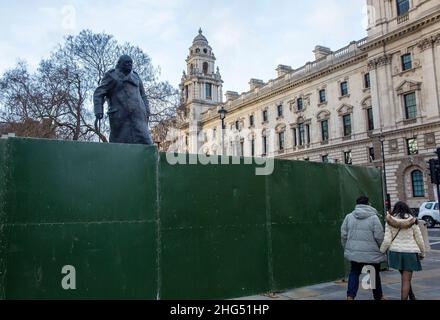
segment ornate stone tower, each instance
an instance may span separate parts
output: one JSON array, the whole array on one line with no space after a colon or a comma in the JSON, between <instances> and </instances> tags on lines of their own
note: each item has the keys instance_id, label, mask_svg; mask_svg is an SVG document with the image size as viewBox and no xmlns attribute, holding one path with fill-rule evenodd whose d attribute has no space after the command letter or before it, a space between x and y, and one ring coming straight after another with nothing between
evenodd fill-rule
<instances>
[{"instance_id":1,"label":"ornate stone tower","mask_svg":"<svg viewBox=\"0 0 440 320\"><path fill-rule=\"evenodd\" d=\"M199 33L194 39L192 45L189 49L189 55L186 60L187 64L187 70L183 72L182 80L180 85L181 103L180 109L184 111L188 124L187 152L192 153L200 153L200 148L203 143L203 137L198 137L202 128L200 124L202 113L211 107L216 106L222 102L222 79L218 67L215 69L215 56L207 40L203 34L200 28Z\"/></svg>"}]
</instances>

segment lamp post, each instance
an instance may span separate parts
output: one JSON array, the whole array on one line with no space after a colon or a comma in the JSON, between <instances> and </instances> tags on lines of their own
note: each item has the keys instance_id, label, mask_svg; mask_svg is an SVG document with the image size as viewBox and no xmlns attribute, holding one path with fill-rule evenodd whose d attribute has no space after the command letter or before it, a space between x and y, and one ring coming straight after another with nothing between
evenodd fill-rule
<instances>
[{"instance_id":1,"label":"lamp post","mask_svg":"<svg viewBox=\"0 0 440 320\"><path fill-rule=\"evenodd\" d=\"M219 108L218 114L219 113L222 125L222 134L221 132L222 138L222 155L225 155L224 144L224 131L226 128L225 124L225 120L227 112L226 108L225 110L223 105L220 110Z\"/></svg>"},{"instance_id":2,"label":"lamp post","mask_svg":"<svg viewBox=\"0 0 440 320\"><path fill-rule=\"evenodd\" d=\"M384 144L385 138L384 134L381 134L379 137L381 143L382 163L383 180L384 184L384 195L386 210L388 211L392 210L391 209L390 197L387 190L387 188L386 167L384 166L386 165L385 160Z\"/></svg>"}]
</instances>

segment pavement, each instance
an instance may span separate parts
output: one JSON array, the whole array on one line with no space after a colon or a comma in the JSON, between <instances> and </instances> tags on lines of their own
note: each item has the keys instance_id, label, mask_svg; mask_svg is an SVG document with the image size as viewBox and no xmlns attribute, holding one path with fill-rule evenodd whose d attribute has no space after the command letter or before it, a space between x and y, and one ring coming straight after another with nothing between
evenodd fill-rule
<instances>
[{"instance_id":1,"label":"pavement","mask_svg":"<svg viewBox=\"0 0 440 320\"><path fill-rule=\"evenodd\" d=\"M413 290L418 300L440 300L440 227L429 230L429 237L432 250L422 262L423 271L414 273L412 283ZM240 298L236 300L346 300L347 283L345 279L321 284L289 290L284 292L259 295ZM385 298L389 300L400 300L400 274L398 271L390 270L381 272L382 286ZM372 291L363 289L360 285L356 300L373 300Z\"/></svg>"},{"instance_id":2,"label":"pavement","mask_svg":"<svg viewBox=\"0 0 440 320\"><path fill-rule=\"evenodd\" d=\"M431 246L431 248L436 250L440 250L440 226L436 226L436 228L430 229L428 229L429 238Z\"/></svg>"}]
</instances>

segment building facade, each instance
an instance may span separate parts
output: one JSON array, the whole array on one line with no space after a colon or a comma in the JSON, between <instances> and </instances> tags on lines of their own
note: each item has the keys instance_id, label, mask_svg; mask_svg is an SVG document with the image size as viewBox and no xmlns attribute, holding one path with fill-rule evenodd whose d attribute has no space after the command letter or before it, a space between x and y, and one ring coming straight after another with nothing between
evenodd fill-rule
<instances>
[{"instance_id":1,"label":"building facade","mask_svg":"<svg viewBox=\"0 0 440 320\"><path fill-rule=\"evenodd\" d=\"M318 45L314 50L315 60L297 69L280 64L276 70L276 78L267 82L251 78L248 92L240 94L228 91L223 102L222 82L219 70L215 68L215 57L210 46L200 30L191 47L187 62L187 69L182 78L179 134L181 139L173 145L175 151L183 152L254 157L266 156L287 159L339 163L382 168L385 159L387 190L393 202L400 200L408 202L411 207L418 208L422 202L436 198L427 169L427 161L435 156L434 152L440 141L440 0L367 0L369 19L368 37L335 51ZM222 108L228 112L225 119L226 129L223 132L218 110Z\"/></svg>"}]
</instances>

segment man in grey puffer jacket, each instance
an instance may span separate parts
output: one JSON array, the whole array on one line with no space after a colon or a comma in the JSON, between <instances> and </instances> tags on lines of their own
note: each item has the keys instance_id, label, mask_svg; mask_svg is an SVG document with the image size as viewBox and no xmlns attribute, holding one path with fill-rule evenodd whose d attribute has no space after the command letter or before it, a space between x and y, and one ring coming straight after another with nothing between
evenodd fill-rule
<instances>
[{"instance_id":1,"label":"man in grey puffer jacket","mask_svg":"<svg viewBox=\"0 0 440 320\"><path fill-rule=\"evenodd\" d=\"M354 211L346 216L341 228L341 240L344 251L345 258L351 262L351 271L349 277L347 296L347 300L352 300L356 297L359 285L359 277L364 266L373 266L376 272L375 283L376 289L373 288L373 295L375 300L379 300L383 299L380 275L380 263L387 260L385 255L379 251L384 238L384 230L379 218L377 210L369 205L369 199L364 196L357 199L357 204Z\"/></svg>"}]
</instances>

